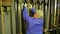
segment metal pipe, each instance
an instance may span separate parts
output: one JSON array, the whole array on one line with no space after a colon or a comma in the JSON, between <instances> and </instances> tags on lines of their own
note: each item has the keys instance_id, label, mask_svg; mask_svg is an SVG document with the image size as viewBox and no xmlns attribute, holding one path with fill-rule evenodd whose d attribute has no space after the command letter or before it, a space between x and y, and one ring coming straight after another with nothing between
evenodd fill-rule
<instances>
[{"instance_id":1,"label":"metal pipe","mask_svg":"<svg viewBox=\"0 0 60 34\"><path fill-rule=\"evenodd\" d=\"M3 8L1 4L1 12L2 24L2 34L4 34L4 19Z\"/></svg>"}]
</instances>

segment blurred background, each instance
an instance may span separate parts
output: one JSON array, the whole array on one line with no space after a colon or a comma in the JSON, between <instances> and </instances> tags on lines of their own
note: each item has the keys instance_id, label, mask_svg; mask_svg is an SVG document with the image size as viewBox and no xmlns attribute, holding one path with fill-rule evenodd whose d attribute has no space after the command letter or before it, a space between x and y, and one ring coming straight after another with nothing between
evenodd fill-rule
<instances>
[{"instance_id":1,"label":"blurred background","mask_svg":"<svg viewBox=\"0 0 60 34\"><path fill-rule=\"evenodd\" d=\"M36 10L43 10L44 14L44 20L43 33L46 34L59 34L60 32L60 0L0 0L0 34L26 34L26 28L27 26L23 18L21 17L23 17L22 14L23 5L26 3L30 3ZM29 16L31 13L29 11L31 10L28 9Z\"/></svg>"}]
</instances>

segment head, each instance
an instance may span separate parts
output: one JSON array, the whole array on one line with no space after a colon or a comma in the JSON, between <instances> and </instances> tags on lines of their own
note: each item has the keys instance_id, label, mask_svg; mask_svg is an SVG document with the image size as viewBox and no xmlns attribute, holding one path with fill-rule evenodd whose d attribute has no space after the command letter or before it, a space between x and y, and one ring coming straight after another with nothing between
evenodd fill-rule
<instances>
[{"instance_id":1,"label":"head","mask_svg":"<svg viewBox=\"0 0 60 34\"><path fill-rule=\"evenodd\" d=\"M39 18L43 17L43 11L41 10L36 10L32 11L32 17L35 18Z\"/></svg>"},{"instance_id":2,"label":"head","mask_svg":"<svg viewBox=\"0 0 60 34\"><path fill-rule=\"evenodd\" d=\"M38 14L36 12L33 14L32 15L33 18L38 18Z\"/></svg>"}]
</instances>

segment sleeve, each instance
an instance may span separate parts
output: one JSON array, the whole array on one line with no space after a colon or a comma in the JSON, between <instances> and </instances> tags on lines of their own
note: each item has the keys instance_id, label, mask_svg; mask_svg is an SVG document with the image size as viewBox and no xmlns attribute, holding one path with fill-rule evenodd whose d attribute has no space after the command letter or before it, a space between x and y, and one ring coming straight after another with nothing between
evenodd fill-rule
<instances>
[{"instance_id":1,"label":"sleeve","mask_svg":"<svg viewBox=\"0 0 60 34\"><path fill-rule=\"evenodd\" d=\"M27 21L30 21L32 18L28 15L27 8L25 7L23 7L23 19Z\"/></svg>"},{"instance_id":2,"label":"sleeve","mask_svg":"<svg viewBox=\"0 0 60 34\"><path fill-rule=\"evenodd\" d=\"M41 21L44 25L44 18L41 18Z\"/></svg>"}]
</instances>

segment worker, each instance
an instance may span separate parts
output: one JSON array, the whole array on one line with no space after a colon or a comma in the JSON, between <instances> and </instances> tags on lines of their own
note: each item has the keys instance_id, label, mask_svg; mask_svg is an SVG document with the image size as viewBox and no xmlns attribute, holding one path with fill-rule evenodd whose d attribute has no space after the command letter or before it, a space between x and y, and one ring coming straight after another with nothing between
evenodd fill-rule
<instances>
[{"instance_id":1,"label":"worker","mask_svg":"<svg viewBox=\"0 0 60 34\"><path fill-rule=\"evenodd\" d=\"M23 17L26 22L28 26L27 27L26 34L43 34L43 21L44 23L43 15L43 11L41 10L36 10L33 8L31 7L33 6L30 6L31 8L30 7L31 11L32 15L33 13L32 17L28 15L28 13L27 6L24 6L23 9Z\"/></svg>"}]
</instances>

